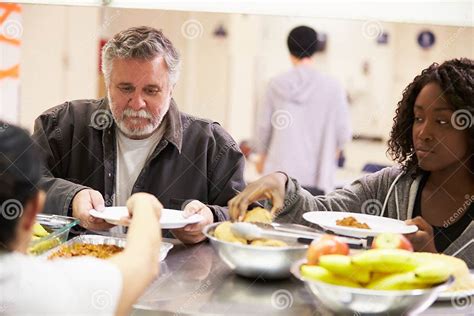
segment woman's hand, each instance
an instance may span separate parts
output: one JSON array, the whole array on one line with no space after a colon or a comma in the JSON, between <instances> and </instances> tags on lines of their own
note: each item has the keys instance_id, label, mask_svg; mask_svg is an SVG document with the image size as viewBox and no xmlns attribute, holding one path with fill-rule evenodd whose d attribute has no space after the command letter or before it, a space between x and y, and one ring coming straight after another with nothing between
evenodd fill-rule
<instances>
[{"instance_id":1,"label":"woman's hand","mask_svg":"<svg viewBox=\"0 0 474 316\"><path fill-rule=\"evenodd\" d=\"M141 192L139 193L134 193L127 201L127 210L128 208L130 218L134 217L133 216L134 212L139 211L143 209L148 209L154 212L158 219L159 220L161 216L161 211L163 207L156 197L150 194ZM126 219L121 219L124 220Z\"/></svg>"},{"instance_id":2,"label":"woman's hand","mask_svg":"<svg viewBox=\"0 0 474 316\"><path fill-rule=\"evenodd\" d=\"M228 202L230 216L232 220L242 221L249 205L257 201L265 199L270 199L273 206L271 211L273 215L282 208L285 196L285 187L288 179L286 175L279 172L277 172L263 177L247 186L242 192Z\"/></svg>"},{"instance_id":3,"label":"woman's hand","mask_svg":"<svg viewBox=\"0 0 474 316\"><path fill-rule=\"evenodd\" d=\"M433 227L422 218L419 216L412 219L409 219L404 222L408 225L416 225L419 229L417 232L405 235L411 242L415 251L420 252L420 251L438 253L435 246L434 239Z\"/></svg>"}]
</instances>

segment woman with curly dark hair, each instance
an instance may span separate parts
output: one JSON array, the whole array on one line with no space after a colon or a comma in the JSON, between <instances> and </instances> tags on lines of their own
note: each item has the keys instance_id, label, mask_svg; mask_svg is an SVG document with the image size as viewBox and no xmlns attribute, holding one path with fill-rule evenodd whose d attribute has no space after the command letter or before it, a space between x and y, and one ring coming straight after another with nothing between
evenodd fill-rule
<instances>
[{"instance_id":1,"label":"woman with curly dark hair","mask_svg":"<svg viewBox=\"0 0 474 316\"><path fill-rule=\"evenodd\" d=\"M379 215L402 220L418 226L418 232L406 236L410 239L416 251L440 252L458 256L465 260L470 268L474 267L474 123L474 61L466 58L448 60L440 65L435 63L422 71L404 91L402 99L398 104L390 137L388 150L397 165L366 176L343 188L324 196L314 197L306 191L293 179L282 173L275 173L268 175L249 185L244 191L229 202L231 218L238 219L245 214L249 203L270 198L273 206L272 210L278 222L304 222L302 215L308 211L337 211L364 212L368 205Z\"/></svg>"}]
</instances>

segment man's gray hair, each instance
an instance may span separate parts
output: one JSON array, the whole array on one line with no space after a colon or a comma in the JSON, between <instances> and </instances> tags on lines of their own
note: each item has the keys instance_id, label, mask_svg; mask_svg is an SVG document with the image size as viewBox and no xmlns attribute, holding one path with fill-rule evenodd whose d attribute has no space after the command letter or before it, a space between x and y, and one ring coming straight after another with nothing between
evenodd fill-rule
<instances>
[{"instance_id":1,"label":"man's gray hair","mask_svg":"<svg viewBox=\"0 0 474 316\"><path fill-rule=\"evenodd\" d=\"M169 82L173 86L177 81L179 76L180 66L180 57L178 52L169 39L161 31L151 27L144 26L128 28L118 33L110 40L106 44L102 50L102 71L104 75L107 86L110 81L110 77L112 69L112 62L114 58L124 58L151 59L159 56L163 57L168 68Z\"/></svg>"}]
</instances>

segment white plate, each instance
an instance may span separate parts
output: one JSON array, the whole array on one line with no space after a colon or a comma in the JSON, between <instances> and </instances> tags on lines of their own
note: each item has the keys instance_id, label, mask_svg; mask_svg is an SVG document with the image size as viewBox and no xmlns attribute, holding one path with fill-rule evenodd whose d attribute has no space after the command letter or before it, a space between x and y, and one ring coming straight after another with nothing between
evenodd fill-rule
<instances>
[{"instance_id":1,"label":"white plate","mask_svg":"<svg viewBox=\"0 0 474 316\"><path fill-rule=\"evenodd\" d=\"M197 214L192 215L188 218L183 218L183 211L174 210L170 209L162 209L160 222L162 229L170 229L181 228L189 224L199 223L203 218L201 215ZM98 211L94 209L90 210L89 213L91 216L103 219L109 223L117 225L122 217L128 217L128 211L126 207L106 207L104 211Z\"/></svg>"},{"instance_id":2,"label":"white plate","mask_svg":"<svg viewBox=\"0 0 474 316\"><path fill-rule=\"evenodd\" d=\"M453 302L457 302L459 299L459 304L461 304L465 301L464 299L474 295L474 289L470 289L470 290L459 291L453 292L441 292L438 296L437 301L447 301L456 300ZM474 278L474 270L470 270L471 278ZM474 302L474 297L473 300Z\"/></svg>"},{"instance_id":3,"label":"white plate","mask_svg":"<svg viewBox=\"0 0 474 316\"><path fill-rule=\"evenodd\" d=\"M165 257L166 259L168 253L174 246L173 244L166 242L162 242L160 248L160 262L165 260Z\"/></svg>"},{"instance_id":4,"label":"white plate","mask_svg":"<svg viewBox=\"0 0 474 316\"><path fill-rule=\"evenodd\" d=\"M303 214L303 218L309 222L318 224L324 228L331 230L337 234L354 237L363 238L376 236L381 233L388 232L393 233L406 234L416 232L419 228L415 225L407 225L402 221L384 217L365 214L345 212L330 212L320 211L318 212L308 212ZM357 221L368 224L371 229L362 229L337 225L335 221L349 216L353 216Z\"/></svg>"}]
</instances>

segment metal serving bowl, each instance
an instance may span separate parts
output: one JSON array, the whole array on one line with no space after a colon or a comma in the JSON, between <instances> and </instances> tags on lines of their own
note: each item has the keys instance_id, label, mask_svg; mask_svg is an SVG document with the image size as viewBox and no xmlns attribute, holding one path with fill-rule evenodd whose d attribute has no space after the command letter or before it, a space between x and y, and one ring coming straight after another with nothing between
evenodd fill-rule
<instances>
[{"instance_id":1,"label":"metal serving bowl","mask_svg":"<svg viewBox=\"0 0 474 316\"><path fill-rule=\"evenodd\" d=\"M321 281L312 280L302 277L300 271L301 265L306 263L305 260L300 260L291 266L291 272L295 277L304 282L307 288L317 299L320 303L337 314L345 314L356 315L360 314L385 315L413 315L421 312L428 308L436 299L439 293L448 288L454 280L452 276L445 282L429 289L390 291L373 290L360 288L354 288L329 284Z\"/></svg>"},{"instance_id":2,"label":"metal serving bowl","mask_svg":"<svg viewBox=\"0 0 474 316\"><path fill-rule=\"evenodd\" d=\"M247 277L260 277L276 279L288 277L291 275L290 270L292 264L296 261L304 258L308 246L300 244L295 241L278 238L284 241L290 246L286 247L270 247L245 245L218 240L214 236L214 230L220 223L214 223L206 226L203 230L204 235L208 238L220 257L236 274Z\"/></svg>"}]
</instances>

